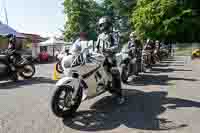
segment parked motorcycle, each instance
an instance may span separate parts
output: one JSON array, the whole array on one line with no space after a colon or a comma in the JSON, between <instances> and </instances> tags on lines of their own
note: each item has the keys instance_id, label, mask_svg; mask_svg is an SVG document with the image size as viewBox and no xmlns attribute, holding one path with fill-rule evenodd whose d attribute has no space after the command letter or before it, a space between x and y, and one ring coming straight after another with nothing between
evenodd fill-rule
<instances>
[{"instance_id":1,"label":"parked motorcycle","mask_svg":"<svg viewBox=\"0 0 200 133\"><path fill-rule=\"evenodd\" d=\"M20 76L25 79L28 79L32 77L35 73L35 68L34 64L30 61L30 57L29 56L25 57L18 54L16 55L15 51L7 50L0 52L0 80L6 80L10 79L14 81L16 81L18 80L18 76Z\"/></svg>"},{"instance_id":2,"label":"parked motorcycle","mask_svg":"<svg viewBox=\"0 0 200 133\"><path fill-rule=\"evenodd\" d=\"M162 60L168 58L169 54L169 50L167 46L163 44L164 45L161 45L159 53L160 60Z\"/></svg>"},{"instance_id":3,"label":"parked motorcycle","mask_svg":"<svg viewBox=\"0 0 200 133\"><path fill-rule=\"evenodd\" d=\"M92 54L88 55L88 47L81 52L81 54L74 59L71 65L64 73L65 73L65 77L59 80L56 84L56 89L53 95L51 102L51 108L53 113L58 117L68 117L72 115L76 112L82 101L92 98L101 94L107 91L111 91L110 88L111 88L109 83L108 82L109 77L108 76L105 71L103 65L105 58L104 54L103 53L99 53L93 52Z\"/></svg>"},{"instance_id":4,"label":"parked motorcycle","mask_svg":"<svg viewBox=\"0 0 200 133\"><path fill-rule=\"evenodd\" d=\"M150 50L143 50L142 53L142 57L143 71L145 72L150 71L153 63L152 62L152 51Z\"/></svg>"},{"instance_id":5,"label":"parked motorcycle","mask_svg":"<svg viewBox=\"0 0 200 133\"><path fill-rule=\"evenodd\" d=\"M139 61L136 56L138 56L134 53L135 51L135 47L132 47L132 48L128 50L129 49L123 49L121 53L122 55L122 61L120 62L121 70L121 78L123 83L126 83L127 82L129 75L130 77L132 73L136 74L137 77L138 73L143 71L143 65L140 59ZM135 67L132 70L134 71L131 73L129 73L129 67L131 61L133 65L132 67Z\"/></svg>"}]
</instances>

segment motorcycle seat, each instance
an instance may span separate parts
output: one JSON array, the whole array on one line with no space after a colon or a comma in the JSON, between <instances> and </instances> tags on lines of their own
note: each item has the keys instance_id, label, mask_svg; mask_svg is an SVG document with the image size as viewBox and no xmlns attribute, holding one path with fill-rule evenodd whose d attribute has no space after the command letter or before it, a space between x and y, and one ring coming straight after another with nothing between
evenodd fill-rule
<instances>
[{"instance_id":1,"label":"motorcycle seat","mask_svg":"<svg viewBox=\"0 0 200 133\"><path fill-rule=\"evenodd\" d=\"M0 60L7 61L8 61L8 56L6 55L0 55Z\"/></svg>"}]
</instances>

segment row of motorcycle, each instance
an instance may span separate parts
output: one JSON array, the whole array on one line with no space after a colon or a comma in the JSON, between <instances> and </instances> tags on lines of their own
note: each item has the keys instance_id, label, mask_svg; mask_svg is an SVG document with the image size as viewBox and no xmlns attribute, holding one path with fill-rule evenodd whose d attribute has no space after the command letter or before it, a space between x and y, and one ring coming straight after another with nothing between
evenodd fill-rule
<instances>
[{"instance_id":1,"label":"row of motorcycle","mask_svg":"<svg viewBox=\"0 0 200 133\"><path fill-rule=\"evenodd\" d=\"M59 73L64 73L64 77L57 81L55 90L52 97L51 102L51 109L54 114L58 117L64 118L72 116L76 111L82 102L88 99L93 98L107 91L113 94L112 85L109 84L110 78L116 78L114 77L110 77L105 70L103 64L106 58L106 52L95 52L94 46L84 49L78 56L74 57L70 67L62 69L61 62L63 56L73 56L69 54L61 55L59 57L60 60L57 63L56 68ZM122 50L120 53L116 54L118 62L118 66L121 70L121 78L123 82L126 82L129 75L127 72L127 67L129 62L128 59L128 54L127 50ZM139 72L144 72L146 64L148 57L153 55L143 52L141 60L135 60L135 66L139 66L137 70ZM169 56L168 49L161 47L159 53L162 59Z\"/></svg>"},{"instance_id":2,"label":"row of motorcycle","mask_svg":"<svg viewBox=\"0 0 200 133\"><path fill-rule=\"evenodd\" d=\"M138 55L137 55L134 53L135 49L135 47L133 47L130 49L125 48L121 50L121 52L116 54L118 61L119 67L121 67L121 78L124 83L127 83L127 80L130 75L131 77L129 70L130 68L128 67L131 60L133 61L133 66L131 67L135 67L131 70L133 70L132 74L134 73L137 77L139 72L146 72L151 70L151 66L157 62L161 61L163 59L168 57L169 55L169 50L165 45L161 46L156 56L157 57L159 57L156 59L153 52L151 51L147 51L140 49L139 52L140 52L139 55L141 55L138 60ZM57 60L58 60L56 64L56 71L61 74L65 71L64 70L61 65L61 60L62 62L63 57L68 55L69 48L68 46L67 52L58 55ZM134 56L130 57L130 54L128 53L133 53ZM149 60L150 58L150 62Z\"/></svg>"},{"instance_id":3,"label":"row of motorcycle","mask_svg":"<svg viewBox=\"0 0 200 133\"><path fill-rule=\"evenodd\" d=\"M136 48L134 47L133 47L128 50L123 51L119 54L122 56L122 60L121 60L119 65L121 68L122 69L121 74L121 78L124 83L127 83L128 77L133 76L131 75L138 76L139 76L139 73L146 72L150 72L153 64L155 64L168 57L169 55L169 49L168 49L165 47L160 47L160 49L156 52L153 50L146 50L139 48L137 51L137 55L135 52L134 54ZM130 64L130 63L132 63L131 67ZM131 56L130 54L131 52ZM129 70L130 69L132 70Z\"/></svg>"}]
</instances>

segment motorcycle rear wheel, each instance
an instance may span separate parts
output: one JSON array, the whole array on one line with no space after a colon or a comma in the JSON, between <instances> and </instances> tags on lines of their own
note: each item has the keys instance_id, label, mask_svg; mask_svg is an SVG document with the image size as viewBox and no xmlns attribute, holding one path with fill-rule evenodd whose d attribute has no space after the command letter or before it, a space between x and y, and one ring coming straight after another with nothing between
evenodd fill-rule
<instances>
[{"instance_id":1,"label":"motorcycle rear wheel","mask_svg":"<svg viewBox=\"0 0 200 133\"><path fill-rule=\"evenodd\" d=\"M66 102L70 102L68 101L66 101L66 97L70 95L72 92L73 94L74 89L70 86L68 85L64 85L66 86L59 86L54 93L52 98L51 101L51 109L54 115L56 115L58 117L64 118L73 116L73 115L76 111L80 105L81 103L83 94L82 93L82 89L79 89L77 93L77 95L75 99L75 103L69 107L68 106ZM64 98L61 98L60 95L61 97L63 90L65 93ZM59 105L62 103L60 103L61 99L63 101L63 105ZM67 111L66 109L67 107Z\"/></svg>"},{"instance_id":2,"label":"motorcycle rear wheel","mask_svg":"<svg viewBox=\"0 0 200 133\"><path fill-rule=\"evenodd\" d=\"M32 64L27 64L23 66L25 67L21 69L25 70L21 72L19 72L19 74L20 76L26 79L32 78L35 73L36 69L35 71L35 66ZM30 71L30 74L26 73L26 72Z\"/></svg>"}]
</instances>

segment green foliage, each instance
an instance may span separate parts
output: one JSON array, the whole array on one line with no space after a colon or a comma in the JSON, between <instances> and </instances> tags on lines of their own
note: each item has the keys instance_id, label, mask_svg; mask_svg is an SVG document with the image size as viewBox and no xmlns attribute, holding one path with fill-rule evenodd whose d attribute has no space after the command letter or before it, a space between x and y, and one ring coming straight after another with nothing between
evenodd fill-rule
<instances>
[{"instance_id":1,"label":"green foliage","mask_svg":"<svg viewBox=\"0 0 200 133\"><path fill-rule=\"evenodd\" d=\"M104 0L103 4L106 9L110 9L109 8L113 10L115 14L116 15L125 16L129 16L131 13L132 9L136 4L137 0Z\"/></svg>"},{"instance_id":2,"label":"green foliage","mask_svg":"<svg viewBox=\"0 0 200 133\"><path fill-rule=\"evenodd\" d=\"M198 0L101 0L101 4L99 4L94 0L64 0L64 12L68 19L65 24L64 29L64 35L66 40L70 40L76 36L80 31L88 32L91 39L96 40L97 35L96 28L98 20L101 16L107 15L111 17L113 21L114 28L120 31L122 36L122 40L127 41L128 35L131 31L135 30L138 35L141 39L151 38L153 39L166 40L187 41L187 42L194 41L200 41L200 1Z\"/></svg>"},{"instance_id":3,"label":"green foliage","mask_svg":"<svg viewBox=\"0 0 200 133\"><path fill-rule=\"evenodd\" d=\"M101 8L95 1L91 0L65 0L64 3L64 13L66 14L67 18L67 20L64 27L64 35L66 40L70 40L76 36L78 32L86 32L91 33L95 32L95 27L96 22L98 19L102 14Z\"/></svg>"},{"instance_id":4,"label":"green foliage","mask_svg":"<svg viewBox=\"0 0 200 133\"><path fill-rule=\"evenodd\" d=\"M148 38L157 39L162 39L182 41L193 41L196 39L192 33L194 33L194 28L192 27L199 27L199 25L197 22L198 18L193 16L193 11L191 8L191 4L185 3L179 3L175 0L138 0L136 8L133 13L132 16L132 22L136 31L140 38L144 39L150 37Z\"/></svg>"},{"instance_id":5,"label":"green foliage","mask_svg":"<svg viewBox=\"0 0 200 133\"><path fill-rule=\"evenodd\" d=\"M128 31L130 31L130 24L128 20L131 15L132 10L134 6L135 4L136 6L136 0L102 0L102 4L98 4L95 0L64 0L64 12L66 16L67 20L64 26L64 36L67 41L70 40L70 41L81 31L88 32L89 34L90 39L95 40L96 40L97 35L96 28L98 20L101 16L107 15L111 17L112 18L114 27L119 30L126 33ZM128 36L124 36L126 41Z\"/></svg>"},{"instance_id":6,"label":"green foliage","mask_svg":"<svg viewBox=\"0 0 200 133\"><path fill-rule=\"evenodd\" d=\"M131 31L131 24L129 20L130 20L131 14L133 9L136 4L136 1L138 0L104 0L102 4L102 7L104 7L104 14L109 16L111 17L113 21L113 25L114 29L119 30L121 34L121 38L120 39L122 44L126 42L127 42L129 35L128 35Z\"/></svg>"}]
</instances>

